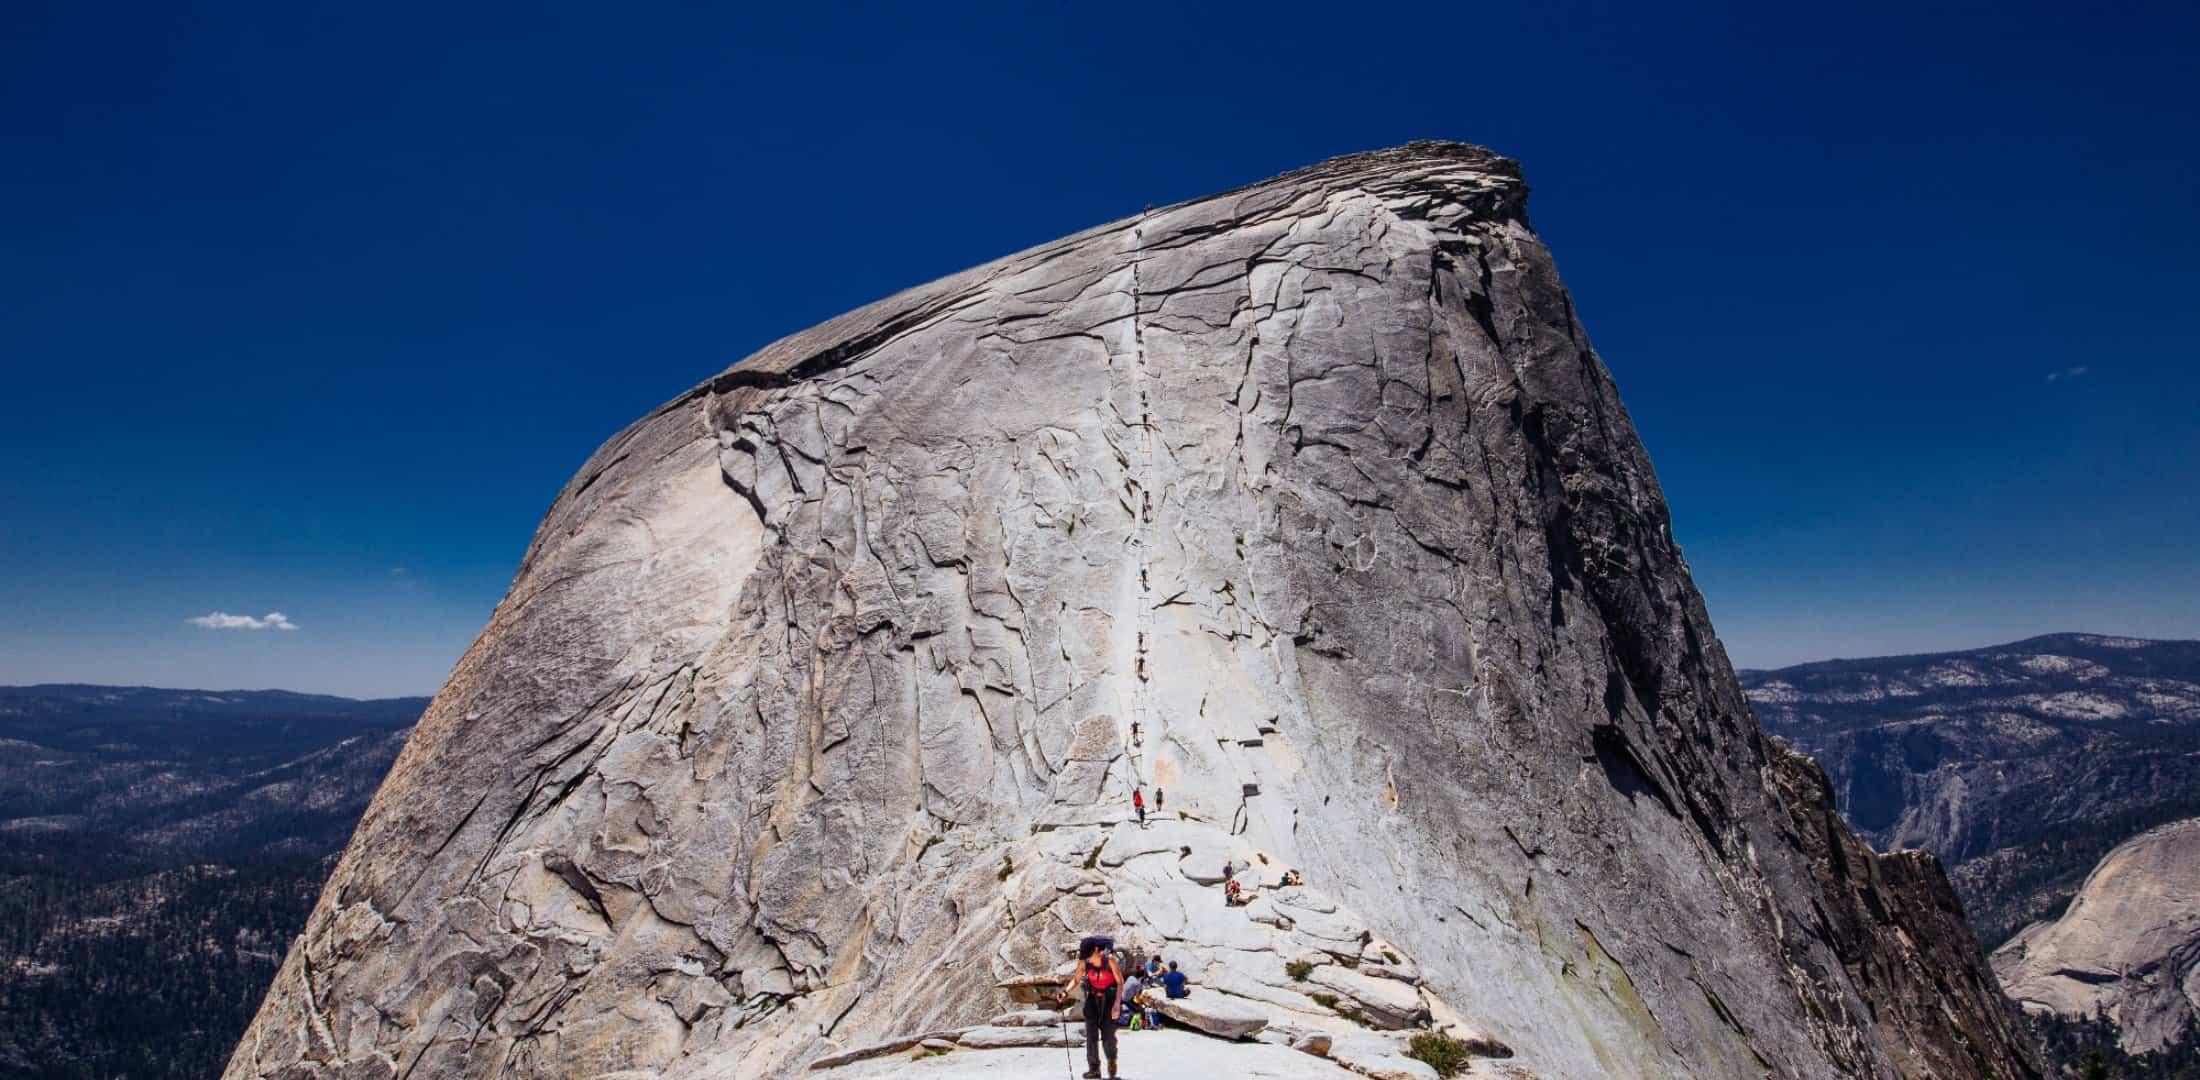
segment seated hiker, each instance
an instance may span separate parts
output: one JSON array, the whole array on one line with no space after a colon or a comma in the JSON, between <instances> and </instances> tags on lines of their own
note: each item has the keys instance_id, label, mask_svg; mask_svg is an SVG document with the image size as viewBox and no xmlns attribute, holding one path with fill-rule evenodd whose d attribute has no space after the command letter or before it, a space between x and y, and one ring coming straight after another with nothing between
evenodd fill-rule
<instances>
[{"instance_id":1,"label":"seated hiker","mask_svg":"<svg viewBox=\"0 0 2200 1080\"><path fill-rule=\"evenodd\" d=\"M1135 967L1132 974L1125 979L1120 1011L1117 1020L1118 1026L1137 1028L1136 1023L1140 1017L1139 999L1146 987L1146 982L1142 974Z\"/></svg>"},{"instance_id":2,"label":"seated hiker","mask_svg":"<svg viewBox=\"0 0 2200 1080\"><path fill-rule=\"evenodd\" d=\"M1154 985L1161 977L1165 969L1158 954L1148 956L1143 967L1146 982L1150 986Z\"/></svg>"},{"instance_id":3,"label":"seated hiker","mask_svg":"<svg viewBox=\"0 0 2200 1080\"><path fill-rule=\"evenodd\" d=\"M1298 870L1291 869L1286 871L1277 884L1276 888L1303 886L1303 879Z\"/></svg>"},{"instance_id":4,"label":"seated hiker","mask_svg":"<svg viewBox=\"0 0 2200 1080\"><path fill-rule=\"evenodd\" d=\"M1161 991L1159 986L1149 984L1133 1004L1133 1030L1159 1030L1162 1025L1154 1003Z\"/></svg>"},{"instance_id":5,"label":"seated hiker","mask_svg":"<svg viewBox=\"0 0 2200 1080\"><path fill-rule=\"evenodd\" d=\"M1245 894L1243 888L1237 880L1233 878L1225 882L1224 888L1225 896L1225 902L1227 906L1239 906L1249 903L1251 898Z\"/></svg>"},{"instance_id":6,"label":"seated hiker","mask_svg":"<svg viewBox=\"0 0 2200 1080\"><path fill-rule=\"evenodd\" d=\"M1167 998L1176 999L1187 997L1189 993L1187 977L1179 970L1177 962L1172 961L1167 964L1167 971L1162 977L1162 984Z\"/></svg>"}]
</instances>

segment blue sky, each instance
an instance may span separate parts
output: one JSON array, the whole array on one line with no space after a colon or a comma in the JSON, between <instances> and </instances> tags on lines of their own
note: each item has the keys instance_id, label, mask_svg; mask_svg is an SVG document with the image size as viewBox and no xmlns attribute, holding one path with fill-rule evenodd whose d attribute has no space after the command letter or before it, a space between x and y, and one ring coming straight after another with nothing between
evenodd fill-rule
<instances>
[{"instance_id":1,"label":"blue sky","mask_svg":"<svg viewBox=\"0 0 2200 1080\"><path fill-rule=\"evenodd\" d=\"M1983 644L2063 628L2200 638L2200 152L2191 136L2200 18L2192 5L1496 5L786 5L774 16L725 5L24 5L0 40L0 451L0 682L73 680L388 694L431 692L487 617L548 500L597 443L642 412L770 339L912 284L1153 204L1228 188L1336 154L1431 137L1479 142L1522 159L1535 190L1532 210L1657 462L1683 543L1729 651L1741 665ZM209 628L186 621L217 611L295 626Z\"/></svg>"}]
</instances>

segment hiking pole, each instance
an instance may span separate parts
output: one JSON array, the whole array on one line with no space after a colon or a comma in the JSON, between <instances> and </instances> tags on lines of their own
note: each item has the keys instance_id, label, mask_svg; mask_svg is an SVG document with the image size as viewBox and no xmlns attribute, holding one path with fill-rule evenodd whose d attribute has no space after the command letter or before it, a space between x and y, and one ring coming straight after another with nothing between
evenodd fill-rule
<instances>
[{"instance_id":1,"label":"hiking pole","mask_svg":"<svg viewBox=\"0 0 2200 1080\"><path fill-rule=\"evenodd\" d=\"M1061 997L1056 999L1056 1008L1059 1027L1063 1034L1065 1055L1065 1075L1071 1080L1077 1080L1071 1038L1068 1032L1065 1004L1067 999L1066 987Z\"/></svg>"}]
</instances>

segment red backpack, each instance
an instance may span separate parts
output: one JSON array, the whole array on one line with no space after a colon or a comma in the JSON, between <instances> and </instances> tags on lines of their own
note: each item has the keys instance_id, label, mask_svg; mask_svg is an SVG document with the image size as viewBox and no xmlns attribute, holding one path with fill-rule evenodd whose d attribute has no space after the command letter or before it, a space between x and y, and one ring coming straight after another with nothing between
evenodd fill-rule
<instances>
[{"instance_id":1,"label":"red backpack","mask_svg":"<svg viewBox=\"0 0 2200 1080\"><path fill-rule=\"evenodd\" d=\"M1104 995L1112 991L1116 984L1116 977L1113 969L1103 957L1103 961L1097 968L1089 962L1082 964L1084 984L1089 995L1097 996Z\"/></svg>"}]
</instances>

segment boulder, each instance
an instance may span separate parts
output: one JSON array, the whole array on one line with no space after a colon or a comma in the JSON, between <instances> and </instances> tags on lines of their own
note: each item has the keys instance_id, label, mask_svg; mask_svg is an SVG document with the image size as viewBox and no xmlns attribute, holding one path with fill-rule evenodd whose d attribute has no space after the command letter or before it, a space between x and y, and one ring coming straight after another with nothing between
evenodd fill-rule
<instances>
[{"instance_id":1,"label":"boulder","mask_svg":"<svg viewBox=\"0 0 2200 1080\"><path fill-rule=\"evenodd\" d=\"M828 1069L908 1050L929 1041L945 1041L951 1044L962 1032L947 1030L904 1036L847 1049L814 1059L808 1066L811 1070Z\"/></svg>"},{"instance_id":2,"label":"boulder","mask_svg":"<svg viewBox=\"0 0 2200 1080\"><path fill-rule=\"evenodd\" d=\"M1044 1009L1036 1009L1013 1012L996 1016L989 1021L990 1026L1005 1027L1035 1027L1054 1026L1064 1022L1067 1013Z\"/></svg>"},{"instance_id":3,"label":"boulder","mask_svg":"<svg viewBox=\"0 0 2200 1080\"><path fill-rule=\"evenodd\" d=\"M1070 987L1074 980L1073 975L1067 972L1051 972L1019 976L1000 981L995 986L1007 993L1011 1001L1032 1004L1055 1000Z\"/></svg>"},{"instance_id":4,"label":"boulder","mask_svg":"<svg viewBox=\"0 0 2200 1080\"><path fill-rule=\"evenodd\" d=\"M1424 1008L1419 990L1412 985L1392 979L1372 977L1337 965L1321 965L1310 973L1308 982L1342 998L1373 1025L1393 1029L1409 1027Z\"/></svg>"},{"instance_id":5,"label":"boulder","mask_svg":"<svg viewBox=\"0 0 2200 1080\"><path fill-rule=\"evenodd\" d=\"M1378 1080L1443 1080L1434 1068L1421 1061L1405 1056L1406 1044L1399 1040L1367 1035L1350 1035L1334 1040L1326 1057L1358 1074Z\"/></svg>"},{"instance_id":6,"label":"boulder","mask_svg":"<svg viewBox=\"0 0 2200 1080\"><path fill-rule=\"evenodd\" d=\"M1471 1055L1496 1058L1508 1058L1513 1056L1513 1050L1507 1043L1467 1020L1442 999L1433 995L1424 994L1430 1013L1430 1025L1435 1031L1460 1041Z\"/></svg>"},{"instance_id":7,"label":"boulder","mask_svg":"<svg viewBox=\"0 0 2200 1080\"><path fill-rule=\"evenodd\" d=\"M1169 1021L1226 1039L1251 1038L1268 1024L1268 1012L1256 1004L1210 990L1196 990L1187 997L1171 999L1165 997L1153 1002L1155 1009Z\"/></svg>"},{"instance_id":8,"label":"boulder","mask_svg":"<svg viewBox=\"0 0 2200 1080\"><path fill-rule=\"evenodd\" d=\"M955 1039L956 1044L965 1049L991 1049L1021 1047L1081 1045L1082 1030L1072 1031L1062 1027L1008 1027L988 1025L963 1031Z\"/></svg>"},{"instance_id":9,"label":"boulder","mask_svg":"<svg viewBox=\"0 0 2200 1080\"><path fill-rule=\"evenodd\" d=\"M1200 982L1200 987L1303 1013L1318 1014L1325 1010L1308 996L1309 991L1319 992L1317 987L1310 983L1291 980L1277 971L1273 980L1257 978L1254 971L1234 965L1218 964L1209 966Z\"/></svg>"}]
</instances>

